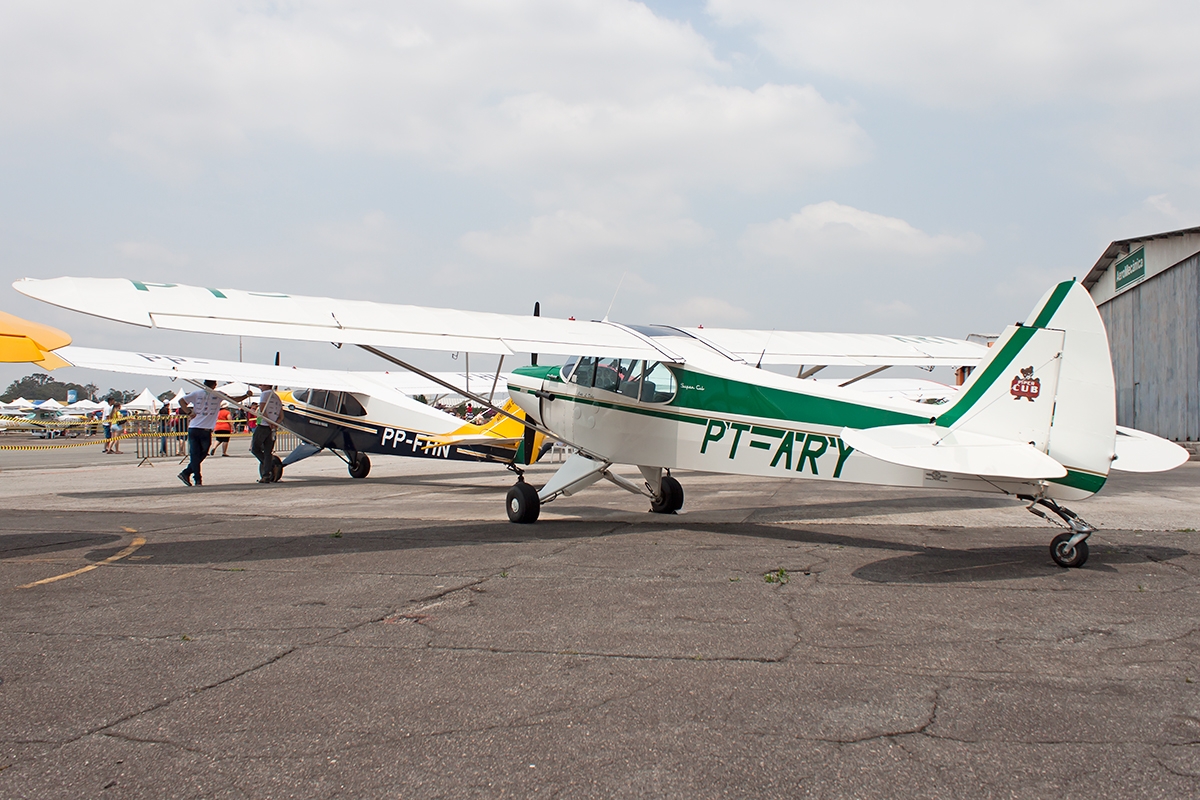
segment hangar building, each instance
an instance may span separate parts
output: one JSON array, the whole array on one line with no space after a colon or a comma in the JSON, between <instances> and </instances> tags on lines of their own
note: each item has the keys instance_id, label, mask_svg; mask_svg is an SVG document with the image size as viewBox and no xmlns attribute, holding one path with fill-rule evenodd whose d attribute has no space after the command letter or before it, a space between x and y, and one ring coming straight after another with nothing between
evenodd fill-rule
<instances>
[{"instance_id":1,"label":"hangar building","mask_svg":"<svg viewBox=\"0 0 1200 800\"><path fill-rule=\"evenodd\" d=\"M1108 333L1116 382L1118 423L1180 442L1200 442L1200 227L1112 242L1083 281L1100 310Z\"/></svg>"}]
</instances>

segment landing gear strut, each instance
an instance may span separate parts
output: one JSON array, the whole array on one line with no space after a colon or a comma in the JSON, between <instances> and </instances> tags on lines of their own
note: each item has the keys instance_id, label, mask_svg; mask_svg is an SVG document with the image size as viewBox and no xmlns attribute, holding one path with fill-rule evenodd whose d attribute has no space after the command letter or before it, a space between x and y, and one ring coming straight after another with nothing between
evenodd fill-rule
<instances>
[{"instance_id":1,"label":"landing gear strut","mask_svg":"<svg viewBox=\"0 0 1200 800\"><path fill-rule=\"evenodd\" d=\"M1050 547L1050 554L1055 563L1064 568L1077 568L1083 566L1090 554L1086 540L1096 529L1073 512L1053 500L1042 498L1023 498L1031 501L1028 510L1036 515L1052 522L1056 521L1038 507L1039 505L1053 512L1069 530L1056 536L1052 541Z\"/></svg>"}]
</instances>

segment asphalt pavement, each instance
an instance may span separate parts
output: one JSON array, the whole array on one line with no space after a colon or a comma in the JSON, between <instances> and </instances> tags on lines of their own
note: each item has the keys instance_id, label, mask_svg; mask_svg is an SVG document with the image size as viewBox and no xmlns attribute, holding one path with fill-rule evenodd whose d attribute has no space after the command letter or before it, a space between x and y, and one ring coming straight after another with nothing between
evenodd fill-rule
<instances>
[{"instance_id":1,"label":"asphalt pavement","mask_svg":"<svg viewBox=\"0 0 1200 800\"><path fill-rule=\"evenodd\" d=\"M1072 507L1099 528L1084 569L1060 570L1048 557L1054 529L1005 497L679 473L688 500L678 516L649 515L646 502L605 483L546 506L536 526L512 526L504 517L505 470L489 465L379 458L366 480L351 480L340 461L326 454L294 465L278 485L255 484L256 466L241 443L205 463L205 487L183 487L177 462L102 455L97 448L0 452L0 798L506 797L1198 797L1200 782L1200 463L1154 476L1115 475L1100 496ZM531 469L535 486L550 477L554 464Z\"/></svg>"}]
</instances>

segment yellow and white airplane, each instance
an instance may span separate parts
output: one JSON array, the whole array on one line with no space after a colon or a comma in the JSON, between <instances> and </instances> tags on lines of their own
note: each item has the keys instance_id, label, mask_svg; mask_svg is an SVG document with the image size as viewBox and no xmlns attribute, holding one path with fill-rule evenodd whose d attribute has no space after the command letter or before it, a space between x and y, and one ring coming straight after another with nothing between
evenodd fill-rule
<instances>
[{"instance_id":1,"label":"yellow and white airplane","mask_svg":"<svg viewBox=\"0 0 1200 800\"><path fill-rule=\"evenodd\" d=\"M534 522L542 504L570 495L603 478L650 499L652 512L670 513L683 507L683 489L670 469L990 492L1013 496L1041 516L1055 515L1067 530L1054 538L1049 549L1056 564L1077 568L1088 558L1087 538L1095 529L1060 503L1088 498L1102 488L1111 469L1166 470L1185 461L1186 450L1149 434L1117 429L1112 364L1102 320L1087 291L1071 280L1049 289L1025 322L1006 329L993 347L939 338L639 326L497 314L108 279L19 280L13 286L28 296L70 309L148 327L357 345L398 365L411 366L380 348L393 347L510 355L520 351L570 356L565 366L518 367L509 382L509 392L527 414L527 424L578 449L539 491L519 478L507 496L507 514L515 522ZM951 402L933 405L858 389L854 383L896 365L977 367ZM858 366L863 373L836 386L808 379L821 367ZM636 465L645 481L641 486L613 472L614 464ZM765 364L805 365L794 378L758 368Z\"/></svg>"},{"instance_id":2,"label":"yellow and white airplane","mask_svg":"<svg viewBox=\"0 0 1200 800\"><path fill-rule=\"evenodd\" d=\"M299 436L305 442L277 464L276 480L284 467L327 448L344 459L353 478L365 478L371 469L370 455L408 456L422 458L527 464L538 457L544 442L544 435L527 431L519 419L523 412L510 402L507 409L517 419L498 415L485 424L474 424L409 397L413 390L439 385L426 381L414 382L408 372L358 372L303 368L146 353L98 349L69 345L55 351L62 365L116 372L186 380L200 387L205 379L252 384L267 384L291 388L280 392L284 412L283 427ZM487 378L476 374L476 383Z\"/></svg>"}]
</instances>

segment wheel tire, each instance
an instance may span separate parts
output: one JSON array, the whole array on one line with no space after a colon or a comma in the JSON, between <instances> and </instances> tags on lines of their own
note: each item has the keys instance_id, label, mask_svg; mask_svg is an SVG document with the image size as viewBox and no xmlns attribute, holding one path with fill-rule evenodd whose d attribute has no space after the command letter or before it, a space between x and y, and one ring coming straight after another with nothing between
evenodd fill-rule
<instances>
[{"instance_id":1,"label":"wheel tire","mask_svg":"<svg viewBox=\"0 0 1200 800\"><path fill-rule=\"evenodd\" d=\"M366 478L370 471L371 465L368 455L361 453L357 453L348 467L348 471L351 477L357 479Z\"/></svg>"},{"instance_id":2,"label":"wheel tire","mask_svg":"<svg viewBox=\"0 0 1200 800\"><path fill-rule=\"evenodd\" d=\"M680 482L671 476L667 475L662 477L660 486L661 496L659 500L651 502L651 512L661 514L674 513L682 507L684 500L684 492Z\"/></svg>"},{"instance_id":3,"label":"wheel tire","mask_svg":"<svg viewBox=\"0 0 1200 800\"><path fill-rule=\"evenodd\" d=\"M282 461L278 456L273 456L271 475L271 482L277 482L281 480L284 469Z\"/></svg>"},{"instance_id":4,"label":"wheel tire","mask_svg":"<svg viewBox=\"0 0 1200 800\"><path fill-rule=\"evenodd\" d=\"M525 524L533 523L538 519L540 512L540 502L537 490L527 483L519 482L508 491L506 501L507 514L510 521L514 523Z\"/></svg>"},{"instance_id":5,"label":"wheel tire","mask_svg":"<svg viewBox=\"0 0 1200 800\"><path fill-rule=\"evenodd\" d=\"M1089 550L1086 540L1081 541L1072 548L1068 544L1074 533L1064 532L1053 539L1050 548L1051 555L1056 564L1064 568L1079 568L1087 561Z\"/></svg>"}]
</instances>

